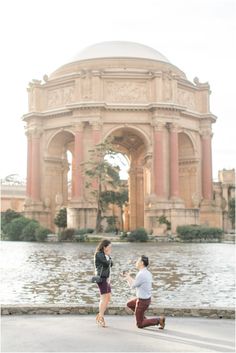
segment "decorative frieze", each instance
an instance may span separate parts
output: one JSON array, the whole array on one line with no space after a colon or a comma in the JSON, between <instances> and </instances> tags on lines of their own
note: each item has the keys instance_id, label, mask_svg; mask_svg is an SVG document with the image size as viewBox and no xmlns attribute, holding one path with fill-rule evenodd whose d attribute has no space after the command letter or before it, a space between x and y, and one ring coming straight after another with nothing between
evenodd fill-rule
<instances>
[{"instance_id":1,"label":"decorative frieze","mask_svg":"<svg viewBox=\"0 0 236 353\"><path fill-rule=\"evenodd\" d=\"M64 87L55 89L48 90L47 97L47 107L49 108L53 108L61 106L63 106L74 101L74 87L72 86L66 86L68 87Z\"/></svg>"},{"instance_id":2,"label":"decorative frieze","mask_svg":"<svg viewBox=\"0 0 236 353\"><path fill-rule=\"evenodd\" d=\"M106 97L107 101L114 102L146 102L148 98L147 84L146 81L141 82L137 82L124 80L117 80L115 81L107 81L105 84L106 89L105 90Z\"/></svg>"},{"instance_id":3,"label":"decorative frieze","mask_svg":"<svg viewBox=\"0 0 236 353\"><path fill-rule=\"evenodd\" d=\"M195 97L195 96L194 92L189 91L182 89L179 88L178 91L177 99L179 104L185 106L190 109L192 110L196 110Z\"/></svg>"}]
</instances>

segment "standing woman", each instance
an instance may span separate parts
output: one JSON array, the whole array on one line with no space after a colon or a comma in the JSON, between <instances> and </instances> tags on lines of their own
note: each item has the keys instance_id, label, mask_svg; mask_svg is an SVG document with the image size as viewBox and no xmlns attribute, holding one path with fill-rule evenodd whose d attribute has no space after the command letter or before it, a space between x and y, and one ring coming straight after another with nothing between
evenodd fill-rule
<instances>
[{"instance_id":1,"label":"standing woman","mask_svg":"<svg viewBox=\"0 0 236 353\"><path fill-rule=\"evenodd\" d=\"M100 296L99 311L98 315L96 317L96 322L103 327L105 327L104 313L110 301L111 297L111 289L109 277L110 275L110 268L113 264L110 256L111 254L111 242L106 239L100 242L97 247L95 252L94 259L95 269L96 275L102 277L102 282L97 284L99 288L100 292Z\"/></svg>"}]
</instances>

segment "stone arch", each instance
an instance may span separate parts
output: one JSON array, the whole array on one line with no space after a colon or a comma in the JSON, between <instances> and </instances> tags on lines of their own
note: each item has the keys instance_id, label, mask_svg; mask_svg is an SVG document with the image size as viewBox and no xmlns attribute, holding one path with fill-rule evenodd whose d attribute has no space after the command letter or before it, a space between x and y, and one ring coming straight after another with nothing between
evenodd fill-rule
<instances>
[{"instance_id":1,"label":"stone arch","mask_svg":"<svg viewBox=\"0 0 236 353\"><path fill-rule=\"evenodd\" d=\"M74 134L72 131L68 130L60 129L62 130L57 131L51 136L50 137L47 143L47 145L46 150L48 155L55 155L56 152L61 146L68 145L70 148L71 153L73 153L73 149L71 149L70 143L74 141Z\"/></svg>"},{"instance_id":2,"label":"stone arch","mask_svg":"<svg viewBox=\"0 0 236 353\"><path fill-rule=\"evenodd\" d=\"M184 129L180 129L178 135L180 139L182 137L180 136L187 135L184 137L188 138L187 137L189 138L189 142L192 146L194 153L195 158L197 155L198 148L197 146L198 144L196 140L195 132L193 132L183 128Z\"/></svg>"},{"instance_id":3,"label":"stone arch","mask_svg":"<svg viewBox=\"0 0 236 353\"><path fill-rule=\"evenodd\" d=\"M141 138L142 139L145 146L148 152L151 146L152 142L152 141L150 137L144 130L139 128L139 127L133 125L127 124L123 125L119 125L118 127L111 128L109 131L108 130L104 136L104 140L109 136L113 134L116 131L121 129L125 129L132 130L138 134Z\"/></svg>"},{"instance_id":4,"label":"stone arch","mask_svg":"<svg viewBox=\"0 0 236 353\"><path fill-rule=\"evenodd\" d=\"M185 132L181 132L178 134L179 140L179 159L185 159L194 158L195 154L195 151L193 142L190 136Z\"/></svg>"},{"instance_id":5,"label":"stone arch","mask_svg":"<svg viewBox=\"0 0 236 353\"><path fill-rule=\"evenodd\" d=\"M190 208L194 208L197 201L198 195L197 185L198 163L196 159L196 151L192 139L187 132L179 132L179 174L180 192L180 196L184 201L185 207Z\"/></svg>"}]
</instances>

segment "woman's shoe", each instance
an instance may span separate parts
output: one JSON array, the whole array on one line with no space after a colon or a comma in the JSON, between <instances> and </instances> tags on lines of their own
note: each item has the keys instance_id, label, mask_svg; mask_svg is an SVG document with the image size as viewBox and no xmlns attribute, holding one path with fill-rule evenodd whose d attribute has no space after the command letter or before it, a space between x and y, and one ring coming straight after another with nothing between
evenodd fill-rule
<instances>
[{"instance_id":1,"label":"woman's shoe","mask_svg":"<svg viewBox=\"0 0 236 353\"><path fill-rule=\"evenodd\" d=\"M105 327L105 322L104 317L102 317L99 313L96 317L96 323L101 326L104 327Z\"/></svg>"}]
</instances>

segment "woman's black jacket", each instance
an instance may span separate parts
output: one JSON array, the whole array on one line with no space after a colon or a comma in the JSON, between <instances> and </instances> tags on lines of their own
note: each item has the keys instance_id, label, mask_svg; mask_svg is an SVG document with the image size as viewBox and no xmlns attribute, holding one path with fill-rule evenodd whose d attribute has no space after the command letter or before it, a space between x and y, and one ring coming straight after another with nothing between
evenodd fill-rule
<instances>
[{"instance_id":1,"label":"woman's black jacket","mask_svg":"<svg viewBox=\"0 0 236 353\"><path fill-rule=\"evenodd\" d=\"M109 256L109 260L107 260L105 255L104 252L100 251L95 254L94 259L95 267L96 271L96 275L100 276L104 278L108 278L110 274L110 267L112 267L113 263L110 257Z\"/></svg>"}]
</instances>

